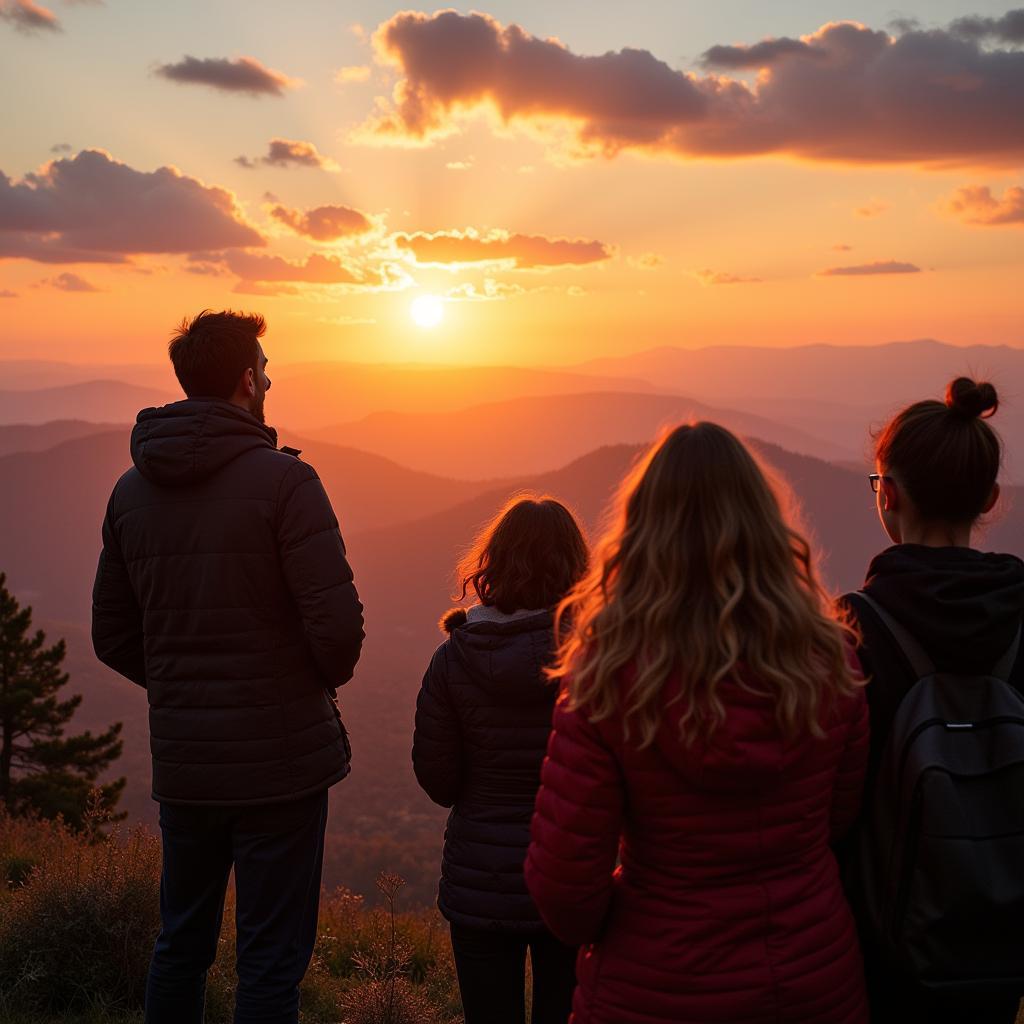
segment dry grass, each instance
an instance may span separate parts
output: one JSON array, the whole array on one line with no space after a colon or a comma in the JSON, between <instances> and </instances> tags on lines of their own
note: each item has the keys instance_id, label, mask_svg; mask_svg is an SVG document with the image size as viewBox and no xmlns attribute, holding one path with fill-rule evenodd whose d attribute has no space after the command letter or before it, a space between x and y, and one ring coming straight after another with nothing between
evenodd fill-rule
<instances>
[{"instance_id":1,"label":"dry grass","mask_svg":"<svg viewBox=\"0 0 1024 1024\"><path fill-rule=\"evenodd\" d=\"M160 859L159 840L143 828L124 832L115 827L107 837L95 829L91 839L55 823L11 818L0 812L0 1019L6 1024L51 1024L74 1021L83 1024L139 1024L148 959L159 926L158 907ZM360 897L342 888L323 895L316 952L302 987L302 1022L311 1024L458 1024L462 1012L446 929L436 911L400 911L402 879L386 873L379 880L385 906L366 909ZM229 894L217 959L207 978L207 1022L214 1024L231 1021L235 986L234 961L233 894Z\"/></svg>"}]
</instances>

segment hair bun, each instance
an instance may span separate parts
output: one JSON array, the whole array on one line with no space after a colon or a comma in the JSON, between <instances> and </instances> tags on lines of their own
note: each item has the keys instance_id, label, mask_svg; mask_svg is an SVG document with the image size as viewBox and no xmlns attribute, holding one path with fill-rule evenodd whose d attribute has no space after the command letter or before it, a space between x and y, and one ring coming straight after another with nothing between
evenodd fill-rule
<instances>
[{"instance_id":1,"label":"hair bun","mask_svg":"<svg viewBox=\"0 0 1024 1024\"><path fill-rule=\"evenodd\" d=\"M958 377L948 384L945 401L950 410L968 419L990 417L997 411L999 403L998 395L994 386L987 382L978 382L966 377Z\"/></svg>"}]
</instances>

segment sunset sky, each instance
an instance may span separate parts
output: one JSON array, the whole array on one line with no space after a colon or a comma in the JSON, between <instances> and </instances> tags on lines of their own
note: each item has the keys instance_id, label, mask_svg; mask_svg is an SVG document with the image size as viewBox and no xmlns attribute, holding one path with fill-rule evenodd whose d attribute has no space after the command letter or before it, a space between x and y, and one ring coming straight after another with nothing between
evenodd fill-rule
<instances>
[{"instance_id":1,"label":"sunset sky","mask_svg":"<svg viewBox=\"0 0 1024 1024\"><path fill-rule=\"evenodd\" d=\"M0 0L0 358L158 362L175 321L204 307L258 309L269 318L267 348L277 362L315 359L566 363L658 345L868 343L914 338L1024 346L1024 11L1003 3L789 0L497 2L442 11L376 2L215 0L161 4L131 0Z\"/></svg>"}]
</instances>

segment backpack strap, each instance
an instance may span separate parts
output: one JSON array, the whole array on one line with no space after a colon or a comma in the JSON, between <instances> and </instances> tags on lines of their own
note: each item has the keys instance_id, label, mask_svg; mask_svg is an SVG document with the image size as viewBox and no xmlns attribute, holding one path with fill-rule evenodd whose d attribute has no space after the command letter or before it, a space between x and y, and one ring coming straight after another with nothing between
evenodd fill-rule
<instances>
[{"instance_id":1,"label":"backpack strap","mask_svg":"<svg viewBox=\"0 0 1024 1024\"><path fill-rule=\"evenodd\" d=\"M916 678L921 679L935 674L936 670L934 663L917 639L882 606L862 589L855 593L877 616L892 636L906 658Z\"/></svg>"},{"instance_id":2,"label":"backpack strap","mask_svg":"<svg viewBox=\"0 0 1024 1024\"><path fill-rule=\"evenodd\" d=\"M991 671L992 676L1008 683L1020 652L1021 645L1023 624L1018 629L1015 638Z\"/></svg>"}]
</instances>

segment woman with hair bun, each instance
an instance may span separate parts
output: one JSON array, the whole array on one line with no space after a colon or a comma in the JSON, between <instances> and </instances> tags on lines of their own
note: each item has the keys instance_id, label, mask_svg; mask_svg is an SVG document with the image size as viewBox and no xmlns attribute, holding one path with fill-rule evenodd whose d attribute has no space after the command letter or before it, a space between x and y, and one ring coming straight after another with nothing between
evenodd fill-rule
<instances>
[{"instance_id":1,"label":"woman with hair bun","mask_svg":"<svg viewBox=\"0 0 1024 1024\"><path fill-rule=\"evenodd\" d=\"M949 384L945 401L918 401L898 413L877 436L871 482L881 523L893 545L872 559L863 589L844 598L863 637L858 652L867 678L871 725L871 755L858 841L844 856L848 886L861 930L872 1016L874 1022L1013 1024L1024 988L1024 950L1017 936L1024 924L1024 846L1016 834L1024 830L1024 763L1024 658L1019 644L1024 601L1024 562L1010 554L987 553L975 547L977 525L998 501L1001 441L988 422L1000 404L994 386L960 376Z\"/></svg>"},{"instance_id":2,"label":"woman with hair bun","mask_svg":"<svg viewBox=\"0 0 1024 1024\"><path fill-rule=\"evenodd\" d=\"M529 950L533 982L531 1020L534 1024L567 1024L575 982L576 948L562 944L546 929L525 886L522 869L557 689L544 675L555 649L553 610L586 571L589 551L577 521L565 506L553 498L521 496L512 500L480 533L458 567L463 599L470 590L478 603L446 613L441 624L448 637L431 659L418 697L413 752L414 771L421 786L435 803L452 808L446 828L438 905L448 920L466 1024L523 1024L525 1012L525 962Z\"/></svg>"},{"instance_id":3,"label":"woman with hair bun","mask_svg":"<svg viewBox=\"0 0 1024 1024\"><path fill-rule=\"evenodd\" d=\"M867 1024L867 1011L856 932L829 843L849 828L857 814L868 748L866 704L850 636L817 579L811 547L794 528L776 492L748 448L726 429L707 422L678 427L656 445L622 484L614 521L590 572L559 610L566 628L553 674L563 681L534 818L525 878L542 916L562 941L581 944L572 1024Z\"/></svg>"}]
</instances>

